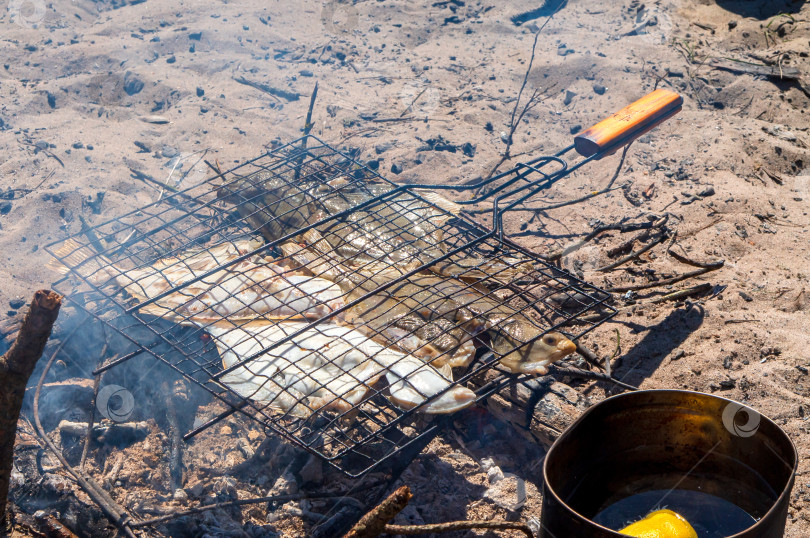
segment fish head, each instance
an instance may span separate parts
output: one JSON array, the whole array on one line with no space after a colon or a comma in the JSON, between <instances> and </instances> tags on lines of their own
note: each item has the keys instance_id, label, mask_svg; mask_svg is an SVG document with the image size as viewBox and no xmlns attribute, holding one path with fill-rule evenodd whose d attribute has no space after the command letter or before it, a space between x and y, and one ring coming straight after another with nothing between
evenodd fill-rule
<instances>
[{"instance_id":1,"label":"fish head","mask_svg":"<svg viewBox=\"0 0 810 538\"><path fill-rule=\"evenodd\" d=\"M496 352L500 349L507 350L506 354L501 358L500 363L515 373L524 373L538 375L544 375L548 373L548 365L565 357L576 351L576 344L562 334L554 331L545 334L527 344L517 341L509 335L499 335L493 338L493 348Z\"/></svg>"}]
</instances>

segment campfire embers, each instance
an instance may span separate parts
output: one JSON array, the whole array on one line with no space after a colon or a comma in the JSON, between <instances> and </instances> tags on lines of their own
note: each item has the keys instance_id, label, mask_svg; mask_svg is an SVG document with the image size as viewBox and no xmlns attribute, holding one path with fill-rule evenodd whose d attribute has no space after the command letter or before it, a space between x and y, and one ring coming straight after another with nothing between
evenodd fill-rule
<instances>
[{"instance_id":1,"label":"campfire embers","mask_svg":"<svg viewBox=\"0 0 810 538\"><path fill-rule=\"evenodd\" d=\"M310 136L306 152L292 144L93 230L97 241L77 236L66 246L52 250L66 269L84 282L71 296L78 307L116 331L102 370L137 397L143 394L163 404L158 412L171 440L173 492L182 483L179 431L189 432L187 439L234 413L247 416L354 477L362 475L422 437L429 438L441 424L429 415L456 411L493 392L515 373L543 374L549 363L573 351L572 339L585 333L613 314L604 293L546 263L532 253L498 237L499 210L492 213L496 230L485 231L461 214L459 205L419 189L401 189ZM183 425L170 382L144 384L136 363L151 371L150 355L227 405L226 411L206 422ZM492 179L489 196L501 196L501 209L565 176L567 165L560 157L544 157ZM473 382L489 370L499 373L487 382Z\"/></svg>"}]
</instances>

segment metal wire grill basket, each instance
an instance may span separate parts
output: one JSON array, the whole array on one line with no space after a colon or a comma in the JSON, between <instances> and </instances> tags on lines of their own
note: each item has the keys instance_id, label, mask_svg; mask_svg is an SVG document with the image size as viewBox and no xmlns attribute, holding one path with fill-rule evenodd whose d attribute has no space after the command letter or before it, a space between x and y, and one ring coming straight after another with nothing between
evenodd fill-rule
<instances>
[{"instance_id":1,"label":"metal wire grill basket","mask_svg":"<svg viewBox=\"0 0 810 538\"><path fill-rule=\"evenodd\" d=\"M310 135L179 192L47 248L68 276L54 286L89 314L119 332L132 344L108 368L145 352L227 403L227 411L187 437L234 412L244 413L291 442L317 454L350 476L360 476L440 426L437 413L484 398L516 375L511 361L529 355L550 335L561 331L574 341L616 312L605 303L609 296L501 236L501 212L571 171L560 155L540 158L493 178L488 196L501 195L494 205L492 229L483 228L453 204L420 186L399 186ZM502 372L497 382L473 383L486 369Z\"/></svg>"}]
</instances>

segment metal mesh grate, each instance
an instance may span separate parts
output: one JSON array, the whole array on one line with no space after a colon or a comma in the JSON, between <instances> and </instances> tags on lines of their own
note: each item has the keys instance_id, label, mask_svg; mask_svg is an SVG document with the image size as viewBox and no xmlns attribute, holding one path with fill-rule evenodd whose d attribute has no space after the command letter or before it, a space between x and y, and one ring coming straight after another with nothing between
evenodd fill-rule
<instances>
[{"instance_id":1,"label":"metal mesh grate","mask_svg":"<svg viewBox=\"0 0 810 538\"><path fill-rule=\"evenodd\" d=\"M347 156L310 136L278 149L213 178L47 248L63 271L78 278L56 284L88 313L122 333L132 344L113 365L145 352L194 381L228 404L228 411L245 413L276 433L322 457L351 476L359 476L439 426L437 415L471 404L498 388L498 382L480 386L472 383L485 369L498 368L504 381L522 367L530 367L561 331L574 340L616 312L604 304L609 295L546 263L532 253L477 225L452 203L430 191L393 184ZM514 181L499 175L501 192L521 181L529 191L551 177L539 168L551 162L558 180L568 167L557 157L513 170Z\"/></svg>"}]
</instances>

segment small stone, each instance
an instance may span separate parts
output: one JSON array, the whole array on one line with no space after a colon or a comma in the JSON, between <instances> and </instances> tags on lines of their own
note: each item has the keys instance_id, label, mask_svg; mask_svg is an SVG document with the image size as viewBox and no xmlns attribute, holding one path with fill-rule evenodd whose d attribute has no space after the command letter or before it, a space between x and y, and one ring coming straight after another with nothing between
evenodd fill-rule
<instances>
[{"instance_id":1,"label":"small stone","mask_svg":"<svg viewBox=\"0 0 810 538\"><path fill-rule=\"evenodd\" d=\"M196 88L196 93L197 97L201 97L204 96L205 92L203 88L199 87Z\"/></svg>"},{"instance_id":2,"label":"small stone","mask_svg":"<svg viewBox=\"0 0 810 538\"><path fill-rule=\"evenodd\" d=\"M565 96L563 102L564 105L566 106L570 105L573 99L577 94L575 92L568 90L566 90Z\"/></svg>"},{"instance_id":3,"label":"small stone","mask_svg":"<svg viewBox=\"0 0 810 538\"><path fill-rule=\"evenodd\" d=\"M507 473L503 478L490 486L484 493L484 497L490 500L497 505L509 511L514 511L518 510L524 506L527 500L525 480L511 473Z\"/></svg>"},{"instance_id":4,"label":"small stone","mask_svg":"<svg viewBox=\"0 0 810 538\"><path fill-rule=\"evenodd\" d=\"M186 492L182 489L177 489L174 493L172 498L176 501L180 502L184 502L188 501L188 496Z\"/></svg>"},{"instance_id":5,"label":"small stone","mask_svg":"<svg viewBox=\"0 0 810 538\"><path fill-rule=\"evenodd\" d=\"M22 298L16 298L18 299L14 299L9 302L9 306L14 309L19 309L23 307L26 303L26 300Z\"/></svg>"},{"instance_id":6,"label":"small stone","mask_svg":"<svg viewBox=\"0 0 810 538\"><path fill-rule=\"evenodd\" d=\"M738 23L738 21L734 20L728 22L728 29L731 30L737 27Z\"/></svg>"},{"instance_id":7,"label":"small stone","mask_svg":"<svg viewBox=\"0 0 810 538\"><path fill-rule=\"evenodd\" d=\"M176 148L169 146L163 146L161 149L161 153L163 157L168 158L172 158L177 156L181 153Z\"/></svg>"},{"instance_id":8,"label":"small stone","mask_svg":"<svg viewBox=\"0 0 810 538\"><path fill-rule=\"evenodd\" d=\"M465 142L461 147L462 153L466 156L471 158L474 157L476 150L476 146L470 143L471 142Z\"/></svg>"},{"instance_id":9,"label":"small stone","mask_svg":"<svg viewBox=\"0 0 810 538\"><path fill-rule=\"evenodd\" d=\"M387 142L385 143L377 144L375 147L375 153L379 155L389 150L395 145L391 142Z\"/></svg>"},{"instance_id":10,"label":"small stone","mask_svg":"<svg viewBox=\"0 0 810 538\"><path fill-rule=\"evenodd\" d=\"M698 196L703 197L713 196L716 192L713 186L709 186L704 189L698 193Z\"/></svg>"},{"instance_id":11,"label":"small stone","mask_svg":"<svg viewBox=\"0 0 810 538\"><path fill-rule=\"evenodd\" d=\"M379 169L380 165L380 161L376 159L371 160L367 161L366 166L370 169L375 171Z\"/></svg>"},{"instance_id":12,"label":"small stone","mask_svg":"<svg viewBox=\"0 0 810 538\"><path fill-rule=\"evenodd\" d=\"M673 352L670 358L671 361L676 361L684 357L685 353L683 350L678 349Z\"/></svg>"},{"instance_id":13,"label":"small stone","mask_svg":"<svg viewBox=\"0 0 810 538\"><path fill-rule=\"evenodd\" d=\"M594 92L599 95L603 95L607 91L607 87L603 85L599 84L594 84L593 87Z\"/></svg>"},{"instance_id":14,"label":"small stone","mask_svg":"<svg viewBox=\"0 0 810 538\"><path fill-rule=\"evenodd\" d=\"M52 109L56 108L56 98L53 93L47 92L47 101L49 105Z\"/></svg>"},{"instance_id":15,"label":"small stone","mask_svg":"<svg viewBox=\"0 0 810 538\"><path fill-rule=\"evenodd\" d=\"M197 482L187 489L187 493L193 497L199 497L203 494L204 490L204 486L202 482Z\"/></svg>"},{"instance_id":16,"label":"small stone","mask_svg":"<svg viewBox=\"0 0 810 538\"><path fill-rule=\"evenodd\" d=\"M736 387L736 380L732 379L728 379L720 382L719 385L720 390L730 390Z\"/></svg>"},{"instance_id":17,"label":"small stone","mask_svg":"<svg viewBox=\"0 0 810 538\"><path fill-rule=\"evenodd\" d=\"M495 463L492 457L486 457L481 460L479 464L481 468L482 471L486 472L490 469L495 466Z\"/></svg>"},{"instance_id":18,"label":"small stone","mask_svg":"<svg viewBox=\"0 0 810 538\"><path fill-rule=\"evenodd\" d=\"M582 127L582 126L578 124L573 126L570 129L570 134L573 135L574 135L581 131Z\"/></svg>"},{"instance_id":19,"label":"small stone","mask_svg":"<svg viewBox=\"0 0 810 538\"><path fill-rule=\"evenodd\" d=\"M228 425L223 425L220 429L220 434L223 435L230 435L233 433L233 429Z\"/></svg>"},{"instance_id":20,"label":"small stone","mask_svg":"<svg viewBox=\"0 0 810 538\"><path fill-rule=\"evenodd\" d=\"M137 75L132 72L127 72L124 77L124 84L123 88L126 93L131 96L136 94L140 92L144 88L145 84Z\"/></svg>"},{"instance_id":21,"label":"small stone","mask_svg":"<svg viewBox=\"0 0 810 538\"><path fill-rule=\"evenodd\" d=\"M314 75L314 73L310 70L306 69L302 69L304 70L299 71L300 76L305 77L313 77Z\"/></svg>"},{"instance_id":22,"label":"small stone","mask_svg":"<svg viewBox=\"0 0 810 538\"><path fill-rule=\"evenodd\" d=\"M84 145L80 142L76 142L72 144L72 148L75 149L80 149L84 148Z\"/></svg>"},{"instance_id":23,"label":"small stone","mask_svg":"<svg viewBox=\"0 0 810 538\"><path fill-rule=\"evenodd\" d=\"M12 203L8 201L3 201L1 202L0 203L0 215L4 215L9 213L11 211L12 207Z\"/></svg>"},{"instance_id":24,"label":"small stone","mask_svg":"<svg viewBox=\"0 0 810 538\"><path fill-rule=\"evenodd\" d=\"M752 302L753 300L753 298L749 295L743 291L739 291L738 293L743 300L747 302Z\"/></svg>"},{"instance_id":25,"label":"small stone","mask_svg":"<svg viewBox=\"0 0 810 538\"><path fill-rule=\"evenodd\" d=\"M487 472L487 478L490 484L493 484L503 479L504 475L503 471L497 466L492 466Z\"/></svg>"},{"instance_id":26,"label":"small stone","mask_svg":"<svg viewBox=\"0 0 810 538\"><path fill-rule=\"evenodd\" d=\"M176 61L176 57L173 55L166 59L166 63L171 64L175 63Z\"/></svg>"},{"instance_id":27,"label":"small stone","mask_svg":"<svg viewBox=\"0 0 810 538\"><path fill-rule=\"evenodd\" d=\"M395 163L391 165L391 172L398 175L399 174L403 171L402 167Z\"/></svg>"}]
</instances>

